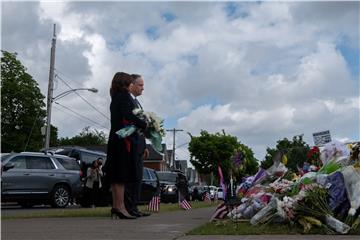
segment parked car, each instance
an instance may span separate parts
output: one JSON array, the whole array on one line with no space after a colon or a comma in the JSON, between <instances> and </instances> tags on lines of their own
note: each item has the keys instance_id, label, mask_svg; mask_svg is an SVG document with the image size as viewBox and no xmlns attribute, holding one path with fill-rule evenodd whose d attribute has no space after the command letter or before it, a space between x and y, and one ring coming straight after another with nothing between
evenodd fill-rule
<instances>
[{"instance_id":1,"label":"parked car","mask_svg":"<svg viewBox=\"0 0 360 240\"><path fill-rule=\"evenodd\" d=\"M190 192L191 200L193 201L197 200L199 201L203 201L203 190L202 186L195 185L190 188Z\"/></svg>"},{"instance_id":2,"label":"parked car","mask_svg":"<svg viewBox=\"0 0 360 240\"><path fill-rule=\"evenodd\" d=\"M223 190L220 186L217 190L217 198L220 200L224 200L224 195Z\"/></svg>"},{"instance_id":3,"label":"parked car","mask_svg":"<svg viewBox=\"0 0 360 240\"><path fill-rule=\"evenodd\" d=\"M208 186L210 197L211 200L214 200L215 198L215 196L217 193L218 188L215 186Z\"/></svg>"},{"instance_id":4,"label":"parked car","mask_svg":"<svg viewBox=\"0 0 360 240\"><path fill-rule=\"evenodd\" d=\"M75 159L66 156L39 152L24 152L20 153L13 153L5 155L1 155L1 202L17 202L23 207L32 207L33 205L41 203L46 204L50 204L54 207L62 208L66 207L71 199L79 196L82 190L81 183L82 172L78 163Z\"/></svg>"},{"instance_id":5,"label":"parked car","mask_svg":"<svg viewBox=\"0 0 360 240\"><path fill-rule=\"evenodd\" d=\"M178 201L179 195L179 191L188 201L190 197L188 186L188 181L186 177L182 172L178 171L158 171L157 174L159 178L160 183L161 197L161 201L167 203L165 202L170 202L174 203Z\"/></svg>"},{"instance_id":6,"label":"parked car","mask_svg":"<svg viewBox=\"0 0 360 240\"><path fill-rule=\"evenodd\" d=\"M99 158L103 158L102 163L104 164L106 160L106 153L98 151L89 150L84 148L78 147L63 147L65 148L54 149L56 154L65 155L74 158L79 161L80 167L84 174L84 177L86 177L86 171L88 167L90 167L93 161Z\"/></svg>"},{"instance_id":7,"label":"parked car","mask_svg":"<svg viewBox=\"0 0 360 240\"><path fill-rule=\"evenodd\" d=\"M145 203L151 202L150 201L154 195L160 192L160 184L158 176L155 170L153 169L148 168L144 167L143 170L142 190L140 196L140 202Z\"/></svg>"},{"instance_id":8,"label":"parked car","mask_svg":"<svg viewBox=\"0 0 360 240\"><path fill-rule=\"evenodd\" d=\"M140 203L149 203L152 198L155 194L160 192L160 186L158 177L155 170L145 167L143 169L143 176L141 188L140 199ZM95 203L96 206L106 206L112 204L112 195L111 188L110 184L104 178L102 182L103 184L102 189L100 193L99 202ZM90 195L89 197L85 190L84 192L78 200L78 201L82 207L90 207L91 203L90 200Z\"/></svg>"}]
</instances>

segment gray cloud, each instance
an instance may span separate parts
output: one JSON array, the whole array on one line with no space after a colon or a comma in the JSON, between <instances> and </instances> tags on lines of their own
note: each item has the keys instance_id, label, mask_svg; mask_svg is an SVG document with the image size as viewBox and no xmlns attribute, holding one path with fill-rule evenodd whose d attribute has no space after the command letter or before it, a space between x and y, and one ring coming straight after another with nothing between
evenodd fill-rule
<instances>
[{"instance_id":1,"label":"gray cloud","mask_svg":"<svg viewBox=\"0 0 360 240\"><path fill-rule=\"evenodd\" d=\"M352 48L359 50L358 37L359 3L309 2L264 2L260 3L184 2L160 2L154 3L134 2L84 2L32 3L10 2L3 4L2 49L19 52L19 58L39 82L44 94L47 90L47 85L52 29L52 24L57 22L58 32L56 67L62 72L58 75L74 87L95 87L99 89L99 93L80 92L100 111L109 116L109 86L114 72L121 71L143 74L145 81L145 90L141 100L144 107L169 120L169 127L179 127L198 135L201 128L211 132L225 129L227 133L234 134L244 143L254 148L258 158L263 158L266 147L275 145L278 139L304 133L307 141L312 144L311 132L329 129L335 138L359 139L359 83L357 77L350 74L348 60L337 48L343 39L348 39ZM110 121L74 95L61 99L61 103L97 122L97 125L83 119L78 119L59 106L54 107L53 124L59 127L60 136L73 136L88 124L106 132ZM67 90L62 81L58 78L56 93ZM179 144L188 141L186 134L180 134ZM164 140L171 146L173 140L169 136ZM166 20L166 14L172 17L171 21Z\"/></svg>"},{"instance_id":2,"label":"gray cloud","mask_svg":"<svg viewBox=\"0 0 360 240\"><path fill-rule=\"evenodd\" d=\"M34 2L4 2L2 5L2 34L1 38L2 44L1 48L6 51L18 53L18 57L28 69L28 71L39 83L42 90L44 90L48 77L48 68L50 52L50 42L52 31L51 21L39 21L39 4Z\"/></svg>"}]
</instances>

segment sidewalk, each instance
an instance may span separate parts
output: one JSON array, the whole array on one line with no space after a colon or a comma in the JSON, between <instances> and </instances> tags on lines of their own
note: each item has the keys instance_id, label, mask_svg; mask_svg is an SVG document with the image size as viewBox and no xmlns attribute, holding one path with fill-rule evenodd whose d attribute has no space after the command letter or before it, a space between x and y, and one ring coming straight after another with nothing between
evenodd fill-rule
<instances>
[{"instance_id":1,"label":"sidewalk","mask_svg":"<svg viewBox=\"0 0 360 240\"><path fill-rule=\"evenodd\" d=\"M240 240L258 240L262 239L271 240L277 240L281 239L292 240L322 240L325 238L328 240L343 240L358 239L360 236L325 235L250 235L227 236L211 235L193 236L195 235L186 236L185 233L194 228L208 222L216 207L208 208L194 209L187 211L180 211L157 214L153 214L149 217L140 218L135 220L113 220L109 218L48 218L28 219L6 220L1 220L1 239L4 240L151 240L155 239L162 240Z\"/></svg>"},{"instance_id":2,"label":"sidewalk","mask_svg":"<svg viewBox=\"0 0 360 240\"><path fill-rule=\"evenodd\" d=\"M140 240L151 239L167 240L172 239L180 239L184 236L186 232L209 221L210 218L216 207L193 209L186 211L179 211L156 214L146 217L133 220L112 220L110 217L106 218L49 218L27 219L5 220L1 221L2 229L2 234L1 239L6 240L116 240L121 240L136 239Z\"/></svg>"}]
</instances>

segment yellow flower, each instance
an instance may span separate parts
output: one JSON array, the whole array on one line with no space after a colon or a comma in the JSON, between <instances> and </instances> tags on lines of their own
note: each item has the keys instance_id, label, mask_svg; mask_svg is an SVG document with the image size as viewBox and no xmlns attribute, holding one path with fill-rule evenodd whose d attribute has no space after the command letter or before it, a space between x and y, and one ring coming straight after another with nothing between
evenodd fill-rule
<instances>
[{"instance_id":1,"label":"yellow flower","mask_svg":"<svg viewBox=\"0 0 360 240\"><path fill-rule=\"evenodd\" d=\"M286 166L288 162L287 156L285 155L283 155L282 158L282 163Z\"/></svg>"}]
</instances>

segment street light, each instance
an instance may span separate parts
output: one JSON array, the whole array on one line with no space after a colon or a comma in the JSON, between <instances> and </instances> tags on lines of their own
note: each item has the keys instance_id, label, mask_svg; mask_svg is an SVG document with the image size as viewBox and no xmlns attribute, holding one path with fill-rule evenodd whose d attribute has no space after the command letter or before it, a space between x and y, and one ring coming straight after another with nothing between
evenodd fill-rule
<instances>
[{"instance_id":1,"label":"street light","mask_svg":"<svg viewBox=\"0 0 360 240\"><path fill-rule=\"evenodd\" d=\"M98 89L94 88L78 88L76 89L72 89L64 92L52 98L52 102L65 96L73 92L80 90L86 90L96 93L98 92Z\"/></svg>"},{"instance_id":2,"label":"street light","mask_svg":"<svg viewBox=\"0 0 360 240\"><path fill-rule=\"evenodd\" d=\"M48 101L47 112L47 120L45 138L45 150L47 150L49 148L51 127L51 112L52 104L54 101L59 99L73 92L81 90L85 90L90 91L96 93L98 92L98 89L94 88L76 88L78 89L73 89L63 92L58 95L54 97L50 98L52 100Z\"/></svg>"}]
</instances>

